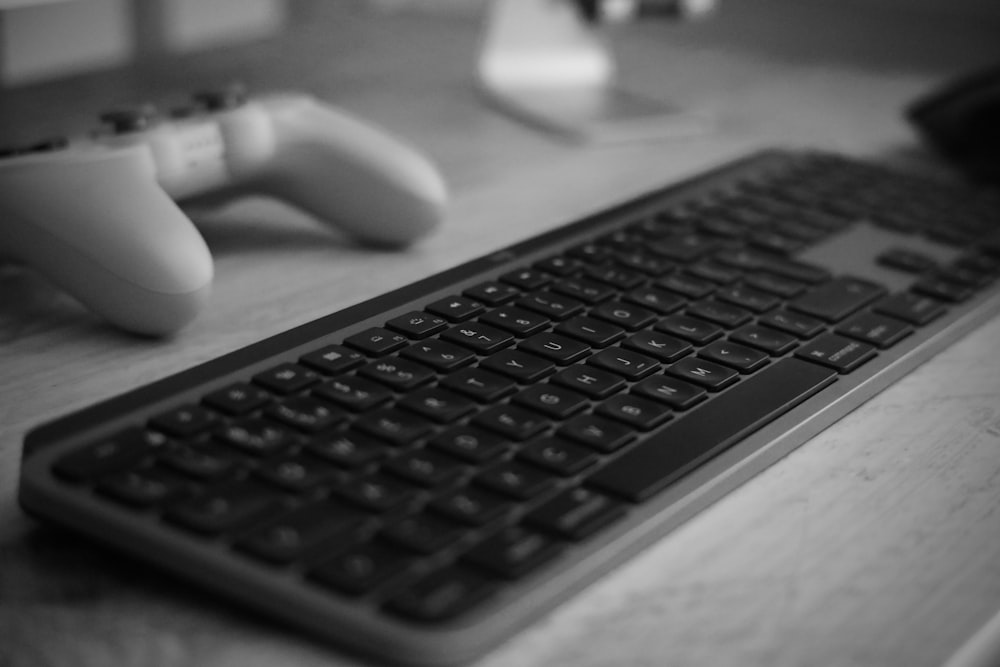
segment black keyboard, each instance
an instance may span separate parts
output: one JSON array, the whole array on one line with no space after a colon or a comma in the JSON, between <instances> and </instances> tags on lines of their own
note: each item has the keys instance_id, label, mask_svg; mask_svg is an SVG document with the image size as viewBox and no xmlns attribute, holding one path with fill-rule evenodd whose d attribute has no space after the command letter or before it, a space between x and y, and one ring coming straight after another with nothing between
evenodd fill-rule
<instances>
[{"instance_id":1,"label":"black keyboard","mask_svg":"<svg viewBox=\"0 0 1000 667\"><path fill-rule=\"evenodd\" d=\"M1000 197L995 193L926 180L824 153L764 152L426 279L38 428L26 438L20 500L26 511L141 558L349 649L408 663L454 663L469 660L515 632L793 449L1000 309Z\"/></svg>"}]
</instances>

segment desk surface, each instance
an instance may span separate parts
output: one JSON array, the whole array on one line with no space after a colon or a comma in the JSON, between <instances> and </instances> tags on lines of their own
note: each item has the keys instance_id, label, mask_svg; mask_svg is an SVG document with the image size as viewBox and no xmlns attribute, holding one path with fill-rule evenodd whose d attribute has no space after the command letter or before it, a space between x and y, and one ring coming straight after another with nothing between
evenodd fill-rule
<instances>
[{"instance_id":1,"label":"desk surface","mask_svg":"<svg viewBox=\"0 0 1000 667\"><path fill-rule=\"evenodd\" d=\"M246 202L200 222L218 265L212 308L174 340L152 341L127 337L101 325L73 302L27 271L0 266L0 665L348 665L352 658L61 532L46 530L22 515L14 502L22 437L30 427L70 410L124 391L447 267L754 148L774 144L824 147L860 155L918 162L926 160L898 114L904 103L942 78L999 58L998 26L954 18L900 18L867 8L864 4L761 0L727 3L717 20L697 26L637 25L623 29L620 56L624 86L713 113L712 132L666 143L592 147L567 145L494 114L482 104L471 81L478 17L457 3L441 14L419 8L377 17L357 3L312 3L288 34L272 42L188 57L171 64L91 76L69 83L2 93L0 135L2 142L85 128L96 110L135 99L180 99L189 89L239 77L258 89L305 89L382 124L413 141L441 165L455 198L444 231L404 254L363 250L284 208L263 202ZM483 660L480 665L939 665L1000 606L1000 321L996 318Z\"/></svg>"}]
</instances>

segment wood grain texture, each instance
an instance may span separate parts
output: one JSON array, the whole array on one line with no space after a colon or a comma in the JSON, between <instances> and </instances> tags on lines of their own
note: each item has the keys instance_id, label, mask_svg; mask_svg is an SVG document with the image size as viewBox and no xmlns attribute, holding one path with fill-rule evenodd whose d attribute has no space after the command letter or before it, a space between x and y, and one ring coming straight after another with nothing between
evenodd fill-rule
<instances>
[{"instance_id":1,"label":"wood grain texture","mask_svg":"<svg viewBox=\"0 0 1000 667\"><path fill-rule=\"evenodd\" d=\"M404 254L362 249L285 207L253 199L198 220L218 265L211 309L174 339L154 341L129 337L104 326L28 270L0 264L0 665L349 665L354 659L69 535L38 526L15 505L21 439L36 424L206 360L758 147L778 144L825 147L850 153L918 162L925 160L898 114L904 103L945 76L999 57L995 26L949 18L901 22L891 13L783 0L730 3L715 21L688 27L647 24L624 28L619 38L623 80L629 88L688 104L715 115L711 133L665 143L594 148L568 145L521 126L485 108L471 80L479 17L472 11L394 11L381 15L360 3L301 3L292 31L277 40L2 94L0 105L0 144L86 127L96 110L135 99L176 100L192 89L239 77L257 89L304 89L370 119L411 140L440 164L454 193L444 230ZM1000 320L993 320L482 661L482 665L938 665L1000 605Z\"/></svg>"}]
</instances>

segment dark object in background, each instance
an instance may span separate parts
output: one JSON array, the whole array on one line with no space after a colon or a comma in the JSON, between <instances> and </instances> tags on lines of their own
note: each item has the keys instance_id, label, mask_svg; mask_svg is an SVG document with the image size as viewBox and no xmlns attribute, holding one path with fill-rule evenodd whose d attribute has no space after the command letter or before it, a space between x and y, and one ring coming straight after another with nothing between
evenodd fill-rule
<instances>
[{"instance_id":1,"label":"dark object in background","mask_svg":"<svg viewBox=\"0 0 1000 667\"><path fill-rule=\"evenodd\" d=\"M975 180L1000 186L1000 63L994 67L955 79L911 103L904 113L931 145L949 159L955 162Z\"/></svg>"}]
</instances>

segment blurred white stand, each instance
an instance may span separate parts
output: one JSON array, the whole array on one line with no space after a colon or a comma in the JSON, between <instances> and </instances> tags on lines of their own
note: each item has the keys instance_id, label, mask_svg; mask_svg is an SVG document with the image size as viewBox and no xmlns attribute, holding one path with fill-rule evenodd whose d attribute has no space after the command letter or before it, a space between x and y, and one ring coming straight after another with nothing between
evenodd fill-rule
<instances>
[{"instance_id":1,"label":"blurred white stand","mask_svg":"<svg viewBox=\"0 0 1000 667\"><path fill-rule=\"evenodd\" d=\"M697 114L655 99L627 93L616 86L616 65L611 49L598 21L587 20L574 1L568 0L493 0L486 27L478 65L479 81L488 98L503 111L527 122L576 140L598 142L644 140L690 134L705 129L706 119ZM681 1L672 5L697 5L696 14L702 14L711 6L710 2L689 3ZM624 7L623 14L639 3L608 3L609 6Z\"/></svg>"}]
</instances>

